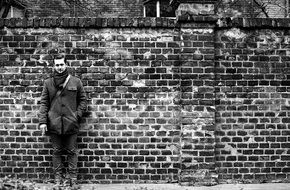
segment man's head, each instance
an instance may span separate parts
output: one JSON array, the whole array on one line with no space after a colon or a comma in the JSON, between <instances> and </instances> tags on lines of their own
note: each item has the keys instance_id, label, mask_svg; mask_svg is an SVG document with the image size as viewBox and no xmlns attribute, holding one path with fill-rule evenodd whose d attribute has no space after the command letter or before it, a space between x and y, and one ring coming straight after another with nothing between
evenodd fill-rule
<instances>
[{"instance_id":1,"label":"man's head","mask_svg":"<svg viewBox=\"0 0 290 190\"><path fill-rule=\"evenodd\" d=\"M66 69L67 68L66 61L65 57L61 55L57 55L59 56L55 56L54 59L54 68L57 73L63 73Z\"/></svg>"}]
</instances>

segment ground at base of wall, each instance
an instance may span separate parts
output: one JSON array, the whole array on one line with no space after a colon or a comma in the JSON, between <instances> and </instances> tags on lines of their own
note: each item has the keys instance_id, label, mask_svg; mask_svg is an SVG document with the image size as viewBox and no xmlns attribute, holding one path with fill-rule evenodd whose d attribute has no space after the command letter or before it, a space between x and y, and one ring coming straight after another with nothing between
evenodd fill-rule
<instances>
[{"instance_id":1,"label":"ground at base of wall","mask_svg":"<svg viewBox=\"0 0 290 190\"><path fill-rule=\"evenodd\" d=\"M243 184L239 183L233 184L221 184L213 186L198 186L200 187L192 186L182 186L176 183L172 184L79 184L78 187L73 189L78 190L290 190L290 183L273 183L251 184ZM20 189L33 190L73 190L69 187L63 187L57 188L51 183L44 184L42 183L26 183L28 182L20 184L20 182L17 187L13 186L8 186L4 184L0 184L0 190ZM9 184L12 185L14 184Z\"/></svg>"},{"instance_id":2,"label":"ground at base of wall","mask_svg":"<svg viewBox=\"0 0 290 190\"><path fill-rule=\"evenodd\" d=\"M188 186L181 186L177 184L105 184L107 185L101 184L81 184L79 188L81 190L289 190L290 188L290 183L266 183L264 184L222 184L214 186L202 186L198 187ZM47 185L40 184L41 189L38 190L52 190L51 186Z\"/></svg>"}]
</instances>

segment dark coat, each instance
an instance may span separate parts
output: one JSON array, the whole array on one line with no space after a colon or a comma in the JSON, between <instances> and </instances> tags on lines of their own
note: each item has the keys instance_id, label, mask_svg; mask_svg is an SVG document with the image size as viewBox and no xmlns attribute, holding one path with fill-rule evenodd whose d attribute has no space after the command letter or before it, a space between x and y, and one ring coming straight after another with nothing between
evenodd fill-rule
<instances>
[{"instance_id":1,"label":"dark coat","mask_svg":"<svg viewBox=\"0 0 290 190\"><path fill-rule=\"evenodd\" d=\"M44 84L40 102L39 121L40 124L47 124L48 128L48 133L61 134L73 134L78 133L80 126L79 122L81 117L82 117L83 113L86 109L86 97L84 89L81 81L78 77L71 76L65 88L61 94L55 99L55 103L51 104L55 96L57 91L53 78L50 78L44 81Z\"/></svg>"}]
</instances>

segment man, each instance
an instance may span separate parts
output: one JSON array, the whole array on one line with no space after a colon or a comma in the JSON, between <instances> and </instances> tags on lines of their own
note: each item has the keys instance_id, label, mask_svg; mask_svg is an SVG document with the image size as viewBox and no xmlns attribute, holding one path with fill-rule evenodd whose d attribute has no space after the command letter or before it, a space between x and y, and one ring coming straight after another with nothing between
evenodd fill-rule
<instances>
[{"instance_id":1,"label":"man","mask_svg":"<svg viewBox=\"0 0 290 190\"><path fill-rule=\"evenodd\" d=\"M66 60L63 56L56 56L54 59L54 69L53 76L44 82L43 90L41 95L39 117L39 127L43 134L49 134L53 148L53 159L52 159L55 176L55 185L61 185L64 175L63 173L64 167L61 156L65 153L67 154L68 172L71 186L76 185L77 175L77 136L80 126L79 122L86 108L86 95L81 81L79 78L69 75Z\"/></svg>"}]
</instances>

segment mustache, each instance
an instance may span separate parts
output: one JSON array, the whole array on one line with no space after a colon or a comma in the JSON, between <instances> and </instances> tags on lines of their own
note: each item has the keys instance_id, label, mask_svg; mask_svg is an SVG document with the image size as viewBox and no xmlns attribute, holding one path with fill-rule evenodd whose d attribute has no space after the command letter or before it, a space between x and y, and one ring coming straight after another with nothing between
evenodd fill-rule
<instances>
[{"instance_id":1,"label":"mustache","mask_svg":"<svg viewBox=\"0 0 290 190\"><path fill-rule=\"evenodd\" d=\"M59 73L59 72L63 72L67 69L65 68L55 68L54 70Z\"/></svg>"}]
</instances>

